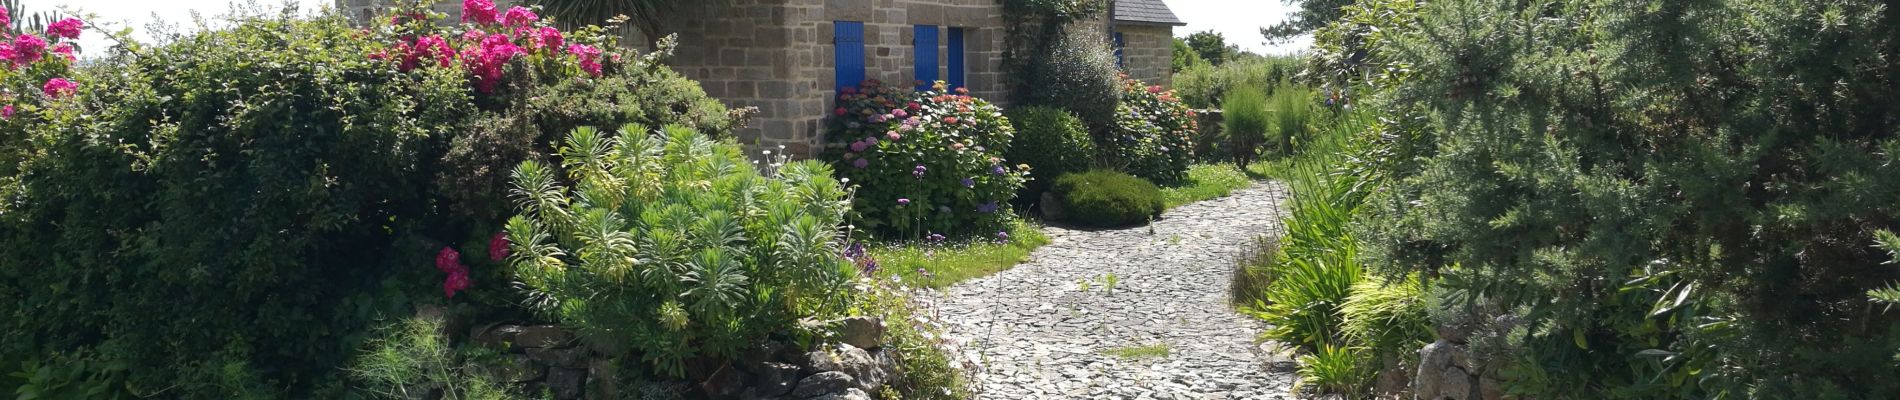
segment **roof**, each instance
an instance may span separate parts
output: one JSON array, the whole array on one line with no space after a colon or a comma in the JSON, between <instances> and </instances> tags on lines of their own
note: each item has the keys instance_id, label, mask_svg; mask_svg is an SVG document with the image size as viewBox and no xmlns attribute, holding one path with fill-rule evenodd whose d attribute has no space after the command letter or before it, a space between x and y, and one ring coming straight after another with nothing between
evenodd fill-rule
<instances>
[{"instance_id":1,"label":"roof","mask_svg":"<svg viewBox=\"0 0 1900 400\"><path fill-rule=\"evenodd\" d=\"M1115 0L1114 19L1117 22L1139 24L1152 24L1178 26L1187 25L1177 17L1162 0Z\"/></svg>"}]
</instances>

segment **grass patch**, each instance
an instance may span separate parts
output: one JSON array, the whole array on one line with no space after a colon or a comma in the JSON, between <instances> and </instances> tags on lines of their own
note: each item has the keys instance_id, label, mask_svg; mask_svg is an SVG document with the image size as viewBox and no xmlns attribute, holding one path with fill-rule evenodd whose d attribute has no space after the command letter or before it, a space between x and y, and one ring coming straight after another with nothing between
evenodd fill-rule
<instances>
[{"instance_id":1,"label":"grass patch","mask_svg":"<svg viewBox=\"0 0 1900 400\"><path fill-rule=\"evenodd\" d=\"M1247 174L1232 164L1196 164L1191 166L1187 172L1187 178L1180 184L1162 188L1166 208L1172 208L1193 202L1227 196L1237 190L1247 187L1252 183Z\"/></svg>"},{"instance_id":2,"label":"grass patch","mask_svg":"<svg viewBox=\"0 0 1900 400\"><path fill-rule=\"evenodd\" d=\"M1127 360L1137 360L1142 359L1167 357L1170 353L1171 348L1167 343L1141 346L1133 346L1109 349L1102 351L1106 354L1118 357Z\"/></svg>"},{"instance_id":3,"label":"grass patch","mask_svg":"<svg viewBox=\"0 0 1900 400\"><path fill-rule=\"evenodd\" d=\"M1038 225L1020 220L1011 224L1008 230L1009 241L1002 242L993 237L974 238L962 241L939 244L916 242L883 243L874 246L868 251L880 264L883 277L897 276L901 279L915 285L934 288L946 287L959 282L992 274L1010 268L1024 260L1035 249L1050 242Z\"/></svg>"}]
</instances>

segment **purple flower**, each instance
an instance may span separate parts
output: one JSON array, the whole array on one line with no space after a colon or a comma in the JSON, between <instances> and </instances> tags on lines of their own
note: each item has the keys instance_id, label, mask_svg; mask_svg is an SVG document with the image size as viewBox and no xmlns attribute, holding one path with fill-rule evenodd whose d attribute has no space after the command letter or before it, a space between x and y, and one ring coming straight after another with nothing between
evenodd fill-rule
<instances>
[{"instance_id":1,"label":"purple flower","mask_svg":"<svg viewBox=\"0 0 1900 400\"><path fill-rule=\"evenodd\" d=\"M913 169L912 174L917 178L922 178L928 169L923 165L918 165Z\"/></svg>"},{"instance_id":2,"label":"purple flower","mask_svg":"<svg viewBox=\"0 0 1900 400\"><path fill-rule=\"evenodd\" d=\"M1002 165L998 164L992 166L990 172L995 175L1003 175L1006 173L1006 169Z\"/></svg>"},{"instance_id":3,"label":"purple flower","mask_svg":"<svg viewBox=\"0 0 1900 400\"><path fill-rule=\"evenodd\" d=\"M859 158L853 162L853 166L859 169L863 169L867 168L869 164L867 159Z\"/></svg>"},{"instance_id":4,"label":"purple flower","mask_svg":"<svg viewBox=\"0 0 1900 400\"><path fill-rule=\"evenodd\" d=\"M902 109L896 109L890 114L896 118L904 118L908 117L908 113Z\"/></svg>"},{"instance_id":5,"label":"purple flower","mask_svg":"<svg viewBox=\"0 0 1900 400\"><path fill-rule=\"evenodd\" d=\"M900 198L896 200L899 205L909 205L911 202L911 200L907 198Z\"/></svg>"},{"instance_id":6,"label":"purple flower","mask_svg":"<svg viewBox=\"0 0 1900 400\"><path fill-rule=\"evenodd\" d=\"M859 263L859 265L863 275L869 276L874 274L880 270L880 266L875 259L867 259Z\"/></svg>"},{"instance_id":7,"label":"purple flower","mask_svg":"<svg viewBox=\"0 0 1900 400\"><path fill-rule=\"evenodd\" d=\"M996 235L999 241L1003 241L1007 242L1010 238L1008 233L1005 231L999 231Z\"/></svg>"},{"instance_id":8,"label":"purple flower","mask_svg":"<svg viewBox=\"0 0 1900 400\"><path fill-rule=\"evenodd\" d=\"M846 258L855 260L865 256L865 250L863 244L860 242L853 242L847 246L842 255Z\"/></svg>"},{"instance_id":9,"label":"purple flower","mask_svg":"<svg viewBox=\"0 0 1900 400\"><path fill-rule=\"evenodd\" d=\"M917 271L918 275L927 278L932 276L932 274L927 270L923 268L918 268Z\"/></svg>"},{"instance_id":10,"label":"purple flower","mask_svg":"<svg viewBox=\"0 0 1900 400\"><path fill-rule=\"evenodd\" d=\"M932 232L927 236L927 240L933 243L941 243L947 239L944 235L937 233Z\"/></svg>"},{"instance_id":11,"label":"purple flower","mask_svg":"<svg viewBox=\"0 0 1900 400\"><path fill-rule=\"evenodd\" d=\"M993 201L980 204L977 206L976 210L981 213L992 213L998 210L1000 206L997 202Z\"/></svg>"},{"instance_id":12,"label":"purple flower","mask_svg":"<svg viewBox=\"0 0 1900 400\"><path fill-rule=\"evenodd\" d=\"M853 152L863 152L868 147L868 143L861 141L851 143L850 147Z\"/></svg>"},{"instance_id":13,"label":"purple flower","mask_svg":"<svg viewBox=\"0 0 1900 400\"><path fill-rule=\"evenodd\" d=\"M975 185L975 181L971 178L963 178L960 183L967 188L973 188Z\"/></svg>"}]
</instances>

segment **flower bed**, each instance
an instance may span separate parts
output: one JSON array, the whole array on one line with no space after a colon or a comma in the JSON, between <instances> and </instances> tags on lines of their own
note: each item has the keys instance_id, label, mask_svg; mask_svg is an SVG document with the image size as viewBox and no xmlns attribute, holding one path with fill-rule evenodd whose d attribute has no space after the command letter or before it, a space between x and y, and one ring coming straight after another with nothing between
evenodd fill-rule
<instances>
[{"instance_id":1,"label":"flower bed","mask_svg":"<svg viewBox=\"0 0 1900 400\"><path fill-rule=\"evenodd\" d=\"M1028 167L1007 165L1002 156L1015 133L998 108L985 101L967 95L967 90L946 91L946 84L939 80L931 91L915 92L870 80L860 87L844 89L830 121L832 149L824 156L836 164L840 175L855 187L855 222L858 227L889 237L922 238L932 234L964 234L996 231L1009 219L1008 204L1023 183Z\"/></svg>"}]
</instances>

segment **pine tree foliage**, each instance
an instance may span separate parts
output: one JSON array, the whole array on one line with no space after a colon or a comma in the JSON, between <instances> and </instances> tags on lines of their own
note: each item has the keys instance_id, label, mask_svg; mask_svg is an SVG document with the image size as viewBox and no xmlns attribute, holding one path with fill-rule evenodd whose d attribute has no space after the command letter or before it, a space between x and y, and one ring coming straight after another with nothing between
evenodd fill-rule
<instances>
[{"instance_id":1,"label":"pine tree foliage","mask_svg":"<svg viewBox=\"0 0 1900 400\"><path fill-rule=\"evenodd\" d=\"M1460 299L1511 313L1524 324L1474 341L1496 345L1487 353L1516 392L1539 398L1900 398L1893 349L1900 348L1900 314L1875 302L1893 298L1900 271L1892 262L1890 230L1900 224L1900 66L1900 17L1883 2L1859 0L1798 1L1786 0L1444 0L1417 3L1417 13L1394 20L1413 29L1380 33L1374 46L1336 59L1399 67L1376 71L1390 128L1384 136L1396 162L1388 167L1392 184L1370 200L1376 217L1362 225L1368 258L1389 276L1422 271Z\"/></svg>"},{"instance_id":2,"label":"pine tree foliage","mask_svg":"<svg viewBox=\"0 0 1900 400\"><path fill-rule=\"evenodd\" d=\"M538 309L578 329L583 337L614 352L637 353L664 371L680 374L683 361L698 356L731 357L751 341L771 335L803 318L839 314L847 304L845 280L854 269L840 257L841 223L849 205L845 191L826 165L811 160L765 166L763 172L749 163L734 144L715 142L685 127L667 127L663 135L649 135L630 125L612 136L587 127L574 131L560 149L559 167L524 161L513 175L518 214L507 223L514 271Z\"/></svg>"}]
</instances>

